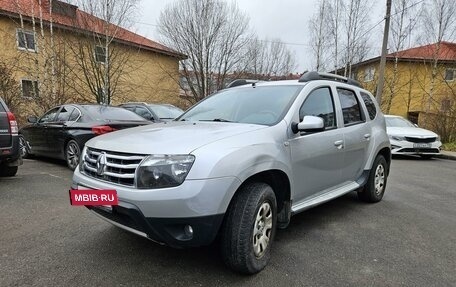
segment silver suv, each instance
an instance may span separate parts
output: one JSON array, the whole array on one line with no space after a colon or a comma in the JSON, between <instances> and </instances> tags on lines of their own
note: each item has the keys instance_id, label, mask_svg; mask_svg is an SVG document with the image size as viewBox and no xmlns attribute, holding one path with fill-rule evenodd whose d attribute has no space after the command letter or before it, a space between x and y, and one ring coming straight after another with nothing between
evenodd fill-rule
<instances>
[{"instance_id":1,"label":"silver suv","mask_svg":"<svg viewBox=\"0 0 456 287\"><path fill-rule=\"evenodd\" d=\"M114 225L157 242L178 248L208 245L220 234L222 257L228 266L237 271L250 274L258 272L264 268L269 260L276 228L285 228L293 215L352 191L357 191L360 199L366 202L377 202L381 200L385 190L390 164L391 153L384 118L374 98L355 81L333 75L310 72L303 75L300 80L249 83L223 90L207 98L190 109L175 121L120 131L97 137L86 143L79 166L74 173L72 189L116 189L120 203L115 206L86 206L94 213Z\"/></svg>"}]
</instances>

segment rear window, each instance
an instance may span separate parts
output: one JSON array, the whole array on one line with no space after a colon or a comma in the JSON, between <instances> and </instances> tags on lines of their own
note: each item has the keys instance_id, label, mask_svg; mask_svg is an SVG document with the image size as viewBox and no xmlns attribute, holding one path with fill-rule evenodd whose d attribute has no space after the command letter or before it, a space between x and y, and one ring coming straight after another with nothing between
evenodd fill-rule
<instances>
[{"instance_id":1,"label":"rear window","mask_svg":"<svg viewBox=\"0 0 456 287\"><path fill-rule=\"evenodd\" d=\"M175 107L168 106L154 105L149 105L149 106L158 117L164 119L173 119L179 117L183 112L182 110Z\"/></svg>"},{"instance_id":2,"label":"rear window","mask_svg":"<svg viewBox=\"0 0 456 287\"><path fill-rule=\"evenodd\" d=\"M97 106L83 106L91 115L95 120L104 120L113 121L117 120L128 121L144 121L144 119L134 113L123 108L106 106Z\"/></svg>"},{"instance_id":3,"label":"rear window","mask_svg":"<svg viewBox=\"0 0 456 287\"><path fill-rule=\"evenodd\" d=\"M362 92L361 91L361 96L365 104L368 111L369 117L372 121L374 119L377 113L377 111L375 105L371 96L366 93Z\"/></svg>"}]
</instances>

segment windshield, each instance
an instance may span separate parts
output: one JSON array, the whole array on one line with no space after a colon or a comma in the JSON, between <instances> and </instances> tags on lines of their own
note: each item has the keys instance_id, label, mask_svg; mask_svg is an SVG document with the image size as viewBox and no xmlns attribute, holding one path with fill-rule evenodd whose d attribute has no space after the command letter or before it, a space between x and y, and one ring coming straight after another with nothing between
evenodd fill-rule
<instances>
[{"instance_id":1,"label":"windshield","mask_svg":"<svg viewBox=\"0 0 456 287\"><path fill-rule=\"evenodd\" d=\"M174 106L160 105L154 105L150 104L149 107L159 118L164 119L173 119L179 117L183 112L184 111Z\"/></svg>"},{"instance_id":2,"label":"windshield","mask_svg":"<svg viewBox=\"0 0 456 287\"><path fill-rule=\"evenodd\" d=\"M386 126L389 127L415 127L415 125L409 121L403 118L399 117L387 117L385 118L386 122Z\"/></svg>"},{"instance_id":3,"label":"windshield","mask_svg":"<svg viewBox=\"0 0 456 287\"><path fill-rule=\"evenodd\" d=\"M196 121L211 121L230 122L245 123L267 125L272 125L280 121L296 96L303 86L274 86L236 88L224 90L206 99L195 106L177 120Z\"/></svg>"},{"instance_id":4,"label":"windshield","mask_svg":"<svg viewBox=\"0 0 456 287\"><path fill-rule=\"evenodd\" d=\"M83 106L90 114L97 121L101 120L114 121L145 121L143 118L134 113L123 108L107 106L97 105L87 105Z\"/></svg>"}]
</instances>

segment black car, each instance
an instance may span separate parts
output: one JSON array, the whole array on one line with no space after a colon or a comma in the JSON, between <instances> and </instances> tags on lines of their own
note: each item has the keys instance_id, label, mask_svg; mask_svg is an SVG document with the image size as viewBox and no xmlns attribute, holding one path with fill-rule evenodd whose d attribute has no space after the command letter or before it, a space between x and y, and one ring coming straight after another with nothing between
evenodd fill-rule
<instances>
[{"instance_id":1,"label":"black car","mask_svg":"<svg viewBox=\"0 0 456 287\"><path fill-rule=\"evenodd\" d=\"M22 160L20 156L19 147L18 126L14 114L9 110L4 101L0 98L0 177L10 176L14 176L17 172L18 166L22 164Z\"/></svg>"},{"instance_id":2,"label":"black car","mask_svg":"<svg viewBox=\"0 0 456 287\"><path fill-rule=\"evenodd\" d=\"M42 117L38 118L34 116L27 118L30 124L20 129L19 133L20 137L21 153L23 157L27 157L31 155L38 155L66 160L68 166L72 171L77 167L81 151L88 140L96 136L118 130L152 123L133 113L122 108L102 105L84 104L80 105L74 104L66 104L52 109L45 113Z\"/></svg>"},{"instance_id":3,"label":"black car","mask_svg":"<svg viewBox=\"0 0 456 287\"><path fill-rule=\"evenodd\" d=\"M131 103L127 103L120 105L120 106L135 113L148 120L155 122L161 122L170 121L178 117L183 114L183 110L177 107L170 104L152 104L133 102L129 102Z\"/></svg>"}]
</instances>

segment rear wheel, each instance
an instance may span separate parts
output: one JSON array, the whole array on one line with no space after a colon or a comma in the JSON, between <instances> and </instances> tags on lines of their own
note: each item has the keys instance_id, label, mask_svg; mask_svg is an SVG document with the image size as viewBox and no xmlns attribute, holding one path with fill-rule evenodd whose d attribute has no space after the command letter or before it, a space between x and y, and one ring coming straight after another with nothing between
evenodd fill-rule
<instances>
[{"instance_id":1,"label":"rear wheel","mask_svg":"<svg viewBox=\"0 0 456 287\"><path fill-rule=\"evenodd\" d=\"M19 142L20 154L22 158L30 158L32 154L31 154L27 143L25 139L21 134L19 137Z\"/></svg>"},{"instance_id":2,"label":"rear wheel","mask_svg":"<svg viewBox=\"0 0 456 287\"><path fill-rule=\"evenodd\" d=\"M262 183L252 183L245 186L238 192L230 205L224 224L222 231L221 242L222 256L227 266L238 272L249 274L253 274L262 270L267 264L270 258L270 252L276 229L277 213L277 207L275 195L272 189L269 185Z\"/></svg>"},{"instance_id":3,"label":"rear wheel","mask_svg":"<svg viewBox=\"0 0 456 287\"><path fill-rule=\"evenodd\" d=\"M11 177L15 176L18 170L18 167L16 166L8 167L10 166L0 166L0 177Z\"/></svg>"},{"instance_id":4,"label":"rear wheel","mask_svg":"<svg viewBox=\"0 0 456 287\"><path fill-rule=\"evenodd\" d=\"M371 203L375 203L381 201L385 191L387 181L388 169L387 163L385 159L382 155L378 155L374 162L369 176L368 181L364 187L358 192L358 196L360 200Z\"/></svg>"},{"instance_id":5,"label":"rear wheel","mask_svg":"<svg viewBox=\"0 0 456 287\"><path fill-rule=\"evenodd\" d=\"M75 170L79 163L80 156L81 152L78 144L75 140L71 140L67 143L65 151L65 157L67 164L68 168L72 170Z\"/></svg>"}]
</instances>

